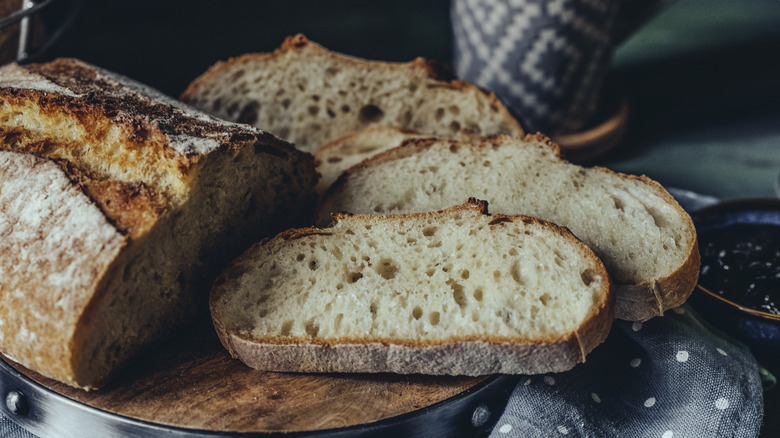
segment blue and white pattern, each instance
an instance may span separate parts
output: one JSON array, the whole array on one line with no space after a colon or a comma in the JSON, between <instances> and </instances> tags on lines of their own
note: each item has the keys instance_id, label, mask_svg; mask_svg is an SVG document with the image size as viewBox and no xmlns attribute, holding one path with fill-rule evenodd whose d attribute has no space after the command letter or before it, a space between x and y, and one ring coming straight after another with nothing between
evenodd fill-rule
<instances>
[{"instance_id":1,"label":"blue and white pattern","mask_svg":"<svg viewBox=\"0 0 780 438\"><path fill-rule=\"evenodd\" d=\"M451 10L455 47L454 53L455 69L459 77L496 92L524 121L531 130L544 132L551 135L576 131L583 128L597 109L604 74L610 58L613 40L612 35L621 0L453 0Z\"/></svg>"}]
</instances>

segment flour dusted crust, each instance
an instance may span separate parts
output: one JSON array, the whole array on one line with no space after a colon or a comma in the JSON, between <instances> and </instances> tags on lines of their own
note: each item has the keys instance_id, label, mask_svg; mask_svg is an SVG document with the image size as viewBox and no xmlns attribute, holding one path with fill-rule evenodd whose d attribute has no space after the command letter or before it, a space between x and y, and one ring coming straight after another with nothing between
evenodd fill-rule
<instances>
[{"instance_id":1,"label":"flour dusted crust","mask_svg":"<svg viewBox=\"0 0 780 438\"><path fill-rule=\"evenodd\" d=\"M41 368L44 363L60 364L67 355L67 346L79 318L91 298L91 293L111 262L125 245L125 237L111 224L100 210L67 176L54 162L27 154L0 151L0 277L2 281L2 305L0 309L0 345L5 353L24 360L32 367ZM64 368L52 372L68 372Z\"/></svg>"},{"instance_id":2,"label":"flour dusted crust","mask_svg":"<svg viewBox=\"0 0 780 438\"><path fill-rule=\"evenodd\" d=\"M259 329L247 320L250 316L240 314L244 301L237 298L239 289L252 288L244 291L251 301L262 300L265 293L289 294L283 284L269 291L253 286L264 279L256 277L258 266L282 261L291 242L304 238L311 242L325 242L333 235L343 236L344 228L309 228L288 230L270 240L257 244L231 265L216 282L210 297L212 316L219 337L230 353L252 367L260 370L290 372L356 372L367 373L388 372L405 374L414 373L441 375L482 375L494 373L512 374L558 372L565 371L584 361L588 353L605 339L612 324L614 300L608 275L600 261L586 246L574 238L565 228L526 216L493 215L484 221L490 226L502 227L503 222L521 221L527 225L549 227L558 238L568 241L579 249L571 252L584 257L594 269L593 277L603 280L601 292L594 296L586 314L569 332L540 334L520 333L510 336L487 333L479 335L452 335L441 338L389 336L381 337L362 332L340 337L290 336L256 333ZM470 200L467 204L436 212L386 216L339 214L334 217L336 224L344 222L348 230L396 224L402 228L410 228L421 222L434 225L460 211L487 214L487 202ZM326 284L323 294L355 294L355 290L338 288L339 279L319 276ZM471 226L478 227L483 218L466 215L465 233ZM301 312L289 316L299 325L308 314L299 304ZM374 289L376 295L392 293L394 286L387 284L388 290ZM340 246L354 256L360 257L358 250L352 251L346 243ZM396 314L399 324L403 324L401 314ZM418 257L411 251L407 257ZM294 254L303 249L290 250ZM323 326L330 322L320 321Z\"/></svg>"},{"instance_id":3,"label":"flour dusted crust","mask_svg":"<svg viewBox=\"0 0 780 438\"><path fill-rule=\"evenodd\" d=\"M169 335L205 307L205 286L224 264L249 243L288 224L307 220L313 202L316 179L313 157L258 129L214 119L129 79L73 59L59 59L47 64L9 65L0 68L0 271L0 352L38 373L74 386L90 389L101 387L132 356Z\"/></svg>"},{"instance_id":4,"label":"flour dusted crust","mask_svg":"<svg viewBox=\"0 0 780 438\"><path fill-rule=\"evenodd\" d=\"M271 53L257 53L247 54L218 63L192 82L182 95L182 100L204 111L224 119L254 125L287 139L303 150L312 152L330 140L378 124L418 130L428 134L445 134L463 129L488 134L503 133L520 135L524 132L520 124L494 94L464 81L454 80L435 64L420 58L408 63L395 63L365 60L332 52L298 34L285 40L280 48Z\"/></svg>"}]
</instances>

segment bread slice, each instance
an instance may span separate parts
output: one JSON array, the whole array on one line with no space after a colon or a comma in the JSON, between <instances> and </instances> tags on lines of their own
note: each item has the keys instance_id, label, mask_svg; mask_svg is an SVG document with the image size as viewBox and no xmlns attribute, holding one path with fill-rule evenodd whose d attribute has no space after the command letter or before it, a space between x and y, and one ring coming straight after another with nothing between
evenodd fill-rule
<instances>
[{"instance_id":1,"label":"bread slice","mask_svg":"<svg viewBox=\"0 0 780 438\"><path fill-rule=\"evenodd\" d=\"M419 58L409 63L390 63L364 60L334 53L300 35L288 37L276 52L249 54L218 63L194 81L181 96L182 100L208 113L227 120L250 124L292 141L300 149L311 152L332 139L378 124L416 130L429 134L445 134L463 129L484 134L523 134L522 128L495 95L463 81L450 80L431 63Z\"/></svg>"},{"instance_id":2,"label":"bread slice","mask_svg":"<svg viewBox=\"0 0 780 438\"><path fill-rule=\"evenodd\" d=\"M47 64L9 65L0 68L0 308L0 352L43 375L80 388L99 388L129 358L147 345L161 340L199 311L206 311L209 284L220 270L252 242L312 214L316 176L313 157L262 131L213 119L130 80L73 59L60 59Z\"/></svg>"},{"instance_id":3,"label":"bread slice","mask_svg":"<svg viewBox=\"0 0 780 438\"><path fill-rule=\"evenodd\" d=\"M360 131L340 137L329 142L313 152L317 162L317 169L322 175L317 187L318 194L323 195L334 181L347 169L372 156L399 145L405 140L412 138L425 138L430 136L415 131L389 127L382 125L375 125Z\"/></svg>"},{"instance_id":4,"label":"bread slice","mask_svg":"<svg viewBox=\"0 0 780 438\"><path fill-rule=\"evenodd\" d=\"M336 215L334 227L289 230L264 243L257 244L232 264L216 281L210 299L211 314L220 339L231 354L259 370L305 372L378 372L465 375L540 373L564 371L585 360L585 355L606 338L613 319L613 301L610 279L601 261L565 228L525 216L488 215L486 202L471 200L466 204L438 212L403 215Z\"/></svg>"},{"instance_id":5,"label":"bread slice","mask_svg":"<svg viewBox=\"0 0 780 438\"><path fill-rule=\"evenodd\" d=\"M494 212L505 214L523 214L541 218L567 227L602 258L617 286L616 317L628 320L646 320L684 302L693 290L698 276L699 257L695 229L689 216L659 184L645 177L620 174L600 167L586 168L568 163L562 158L558 147L543 135L528 135L523 139L504 136L484 137L474 136L469 140L411 139L400 146L368 159L344 173L320 202L317 222L321 224L327 223L331 212L346 211L357 213L398 213L432 211L459 203L466 196L488 199Z\"/></svg>"}]
</instances>

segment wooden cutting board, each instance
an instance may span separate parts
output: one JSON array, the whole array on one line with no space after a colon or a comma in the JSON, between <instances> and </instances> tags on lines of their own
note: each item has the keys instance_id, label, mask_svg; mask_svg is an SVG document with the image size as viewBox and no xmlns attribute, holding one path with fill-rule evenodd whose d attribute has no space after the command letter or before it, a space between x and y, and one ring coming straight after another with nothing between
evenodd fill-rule
<instances>
[{"instance_id":1,"label":"wooden cutting board","mask_svg":"<svg viewBox=\"0 0 780 438\"><path fill-rule=\"evenodd\" d=\"M314 431L358 425L391 418L427 407L456 396L484 381L488 377L441 377L414 375L295 374L259 372L230 357L220 344L212 328L205 324L201 327L195 327L128 366L109 386L97 391L87 392L75 389L41 376L7 360L15 369L54 392L103 411L153 423L190 429L231 432L275 432Z\"/></svg>"}]
</instances>

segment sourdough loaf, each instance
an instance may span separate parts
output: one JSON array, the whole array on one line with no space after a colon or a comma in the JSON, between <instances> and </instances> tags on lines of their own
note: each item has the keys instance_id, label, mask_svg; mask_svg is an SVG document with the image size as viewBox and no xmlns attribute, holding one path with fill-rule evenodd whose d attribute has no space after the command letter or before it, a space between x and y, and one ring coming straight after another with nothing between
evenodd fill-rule
<instances>
[{"instance_id":1,"label":"sourdough loaf","mask_svg":"<svg viewBox=\"0 0 780 438\"><path fill-rule=\"evenodd\" d=\"M495 373L539 373L564 371L585 360L585 355L606 338L613 320L613 302L610 279L601 261L565 228L525 216L487 215L485 202L470 200L467 204L438 212L401 215L337 215L333 227L289 230L248 250L218 278L210 296L211 315L221 340L230 353L252 367L262 370L302 372L378 372L471 375Z\"/></svg>"},{"instance_id":2,"label":"sourdough loaf","mask_svg":"<svg viewBox=\"0 0 780 438\"><path fill-rule=\"evenodd\" d=\"M144 347L165 337L197 313L206 309L208 286L220 269L250 243L311 214L316 180L313 157L266 133L247 126L224 122L200 113L135 82L73 59L59 59L47 64L9 65L0 68L0 304L0 352L30 369L70 385L89 389L101 386L128 359Z\"/></svg>"},{"instance_id":3,"label":"sourdough loaf","mask_svg":"<svg viewBox=\"0 0 780 438\"><path fill-rule=\"evenodd\" d=\"M429 134L448 134L462 129L485 134L523 134L522 128L495 95L463 81L450 80L431 63L419 58L409 63L390 63L364 60L334 53L308 40L301 34L286 39L280 48L272 53L249 54L218 63L190 84L181 97L183 101L213 115L227 120L250 124L289 140L302 150L313 151L330 140L378 124L417 130Z\"/></svg>"},{"instance_id":4,"label":"sourdough loaf","mask_svg":"<svg viewBox=\"0 0 780 438\"><path fill-rule=\"evenodd\" d=\"M487 199L495 212L505 214L523 214L541 218L567 227L602 258L616 284L617 293L616 317L629 320L646 320L684 302L693 290L698 276L699 257L695 230L689 216L659 184L645 177L620 174L600 167L586 168L571 164L562 159L558 147L542 135L528 135L523 139L504 136L462 138L458 140L412 139L397 147L368 159L346 171L328 191L318 208L318 224L327 224L331 212L345 211L356 213L397 213L431 211L457 204L463 197L474 196Z\"/></svg>"}]
</instances>

